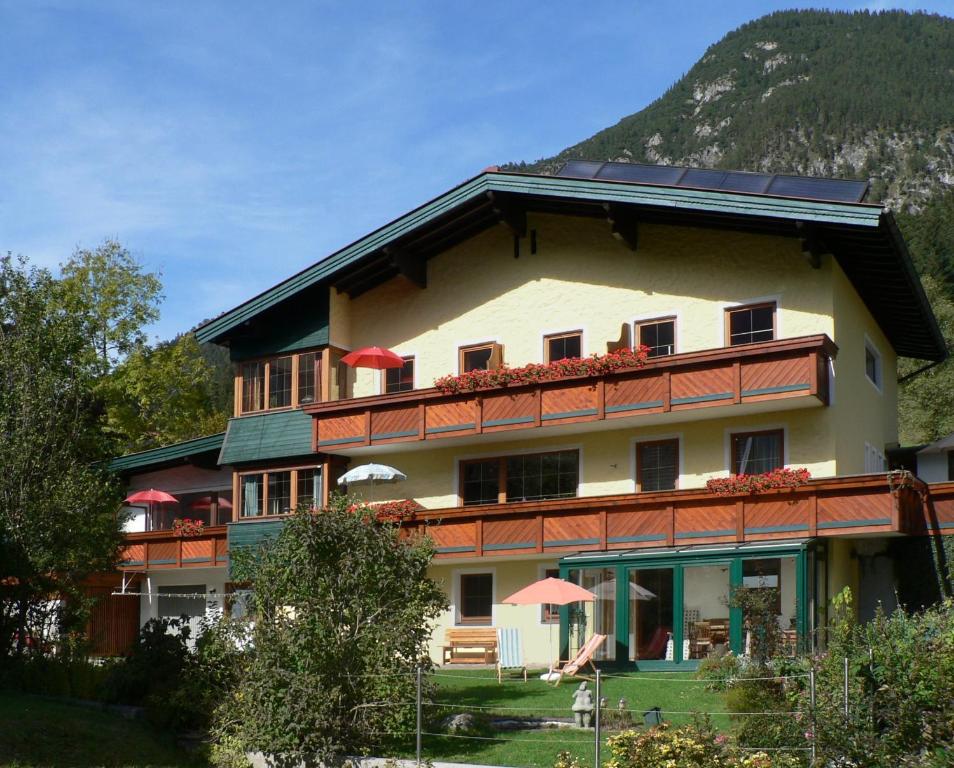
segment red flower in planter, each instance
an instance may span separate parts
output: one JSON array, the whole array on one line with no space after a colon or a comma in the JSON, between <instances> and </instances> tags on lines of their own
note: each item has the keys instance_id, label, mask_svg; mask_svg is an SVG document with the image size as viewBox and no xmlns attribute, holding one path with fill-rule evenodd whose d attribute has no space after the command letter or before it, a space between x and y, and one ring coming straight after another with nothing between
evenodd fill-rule
<instances>
[{"instance_id":1,"label":"red flower in planter","mask_svg":"<svg viewBox=\"0 0 954 768\"><path fill-rule=\"evenodd\" d=\"M806 484L811 478L810 472L804 468L791 469L785 468L780 468L763 473L751 475L743 474L735 475L725 478L715 478L708 480L706 486L709 491L718 495L749 494L758 493L766 490L782 488L793 488Z\"/></svg>"},{"instance_id":2,"label":"red flower in planter","mask_svg":"<svg viewBox=\"0 0 954 768\"><path fill-rule=\"evenodd\" d=\"M450 394L545 382L569 377L602 375L619 369L641 367L647 359L648 348L643 345L633 349L625 349L603 355L594 355L584 358L569 358L545 364L532 363L518 368L510 368L505 365L492 370L476 370L455 376L446 376L435 380L434 386L443 393Z\"/></svg>"},{"instance_id":3,"label":"red flower in planter","mask_svg":"<svg viewBox=\"0 0 954 768\"><path fill-rule=\"evenodd\" d=\"M354 504L349 507L350 512L370 512L376 521L383 522L404 522L413 520L417 512L424 508L412 499L383 502Z\"/></svg>"},{"instance_id":4,"label":"red flower in planter","mask_svg":"<svg viewBox=\"0 0 954 768\"><path fill-rule=\"evenodd\" d=\"M193 537L201 535L204 531L205 525L203 521L198 519L182 518L177 518L173 520L172 530L175 535L186 537Z\"/></svg>"}]
</instances>

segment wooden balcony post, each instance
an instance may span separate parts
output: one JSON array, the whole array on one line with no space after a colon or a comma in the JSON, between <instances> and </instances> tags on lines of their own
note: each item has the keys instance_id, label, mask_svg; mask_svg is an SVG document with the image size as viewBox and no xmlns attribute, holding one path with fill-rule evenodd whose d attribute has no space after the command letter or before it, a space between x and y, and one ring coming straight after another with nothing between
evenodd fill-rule
<instances>
[{"instance_id":1,"label":"wooden balcony post","mask_svg":"<svg viewBox=\"0 0 954 768\"><path fill-rule=\"evenodd\" d=\"M483 554L483 546L482 519L478 517L475 522L475 553L477 557L481 557Z\"/></svg>"},{"instance_id":2,"label":"wooden balcony post","mask_svg":"<svg viewBox=\"0 0 954 768\"><path fill-rule=\"evenodd\" d=\"M666 546L674 546L675 532L675 505L671 504L666 507L666 523L667 527L666 534Z\"/></svg>"},{"instance_id":3,"label":"wooden balcony post","mask_svg":"<svg viewBox=\"0 0 954 768\"><path fill-rule=\"evenodd\" d=\"M542 387L537 386L534 391L534 395L535 403L533 417L533 427L540 427L542 422Z\"/></svg>"},{"instance_id":4,"label":"wooden balcony post","mask_svg":"<svg viewBox=\"0 0 954 768\"><path fill-rule=\"evenodd\" d=\"M479 395L475 395L473 403L474 413L475 433L480 435L483 431L483 398Z\"/></svg>"},{"instance_id":5,"label":"wooden balcony post","mask_svg":"<svg viewBox=\"0 0 954 768\"><path fill-rule=\"evenodd\" d=\"M737 500L735 505L736 523L736 542L743 542L745 539L745 501L742 499Z\"/></svg>"},{"instance_id":6,"label":"wooden balcony post","mask_svg":"<svg viewBox=\"0 0 954 768\"><path fill-rule=\"evenodd\" d=\"M371 441L372 427L372 412L370 408L364 410L364 437L362 441L364 445L370 445Z\"/></svg>"},{"instance_id":7,"label":"wooden balcony post","mask_svg":"<svg viewBox=\"0 0 954 768\"><path fill-rule=\"evenodd\" d=\"M814 538L817 534L818 508L818 497L817 490L811 494L810 501L809 524L809 536Z\"/></svg>"},{"instance_id":8,"label":"wooden balcony post","mask_svg":"<svg viewBox=\"0 0 954 768\"><path fill-rule=\"evenodd\" d=\"M596 417L599 421L605 419L605 379L601 378L596 382L596 403L597 413Z\"/></svg>"},{"instance_id":9,"label":"wooden balcony post","mask_svg":"<svg viewBox=\"0 0 954 768\"><path fill-rule=\"evenodd\" d=\"M424 440L426 436L426 408L424 403L420 402L418 405L418 440Z\"/></svg>"},{"instance_id":10,"label":"wooden balcony post","mask_svg":"<svg viewBox=\"0 0 954 768\"><path fill-rule=\"evenodd\" d=\"M544 517L541 513L536 516L536 553L543 553L544 549L544 534L545 530L544 525Z\"/></svg>"},{"instance_id":11,"label":"wooden balcony post","mask_svg":"<svg viewBox=\"0 0 954 768\"><path fill-rule=\"evenodd\" d=\"M671 375L668 370L663 372L662 376L663 378L663 412L671 412Z\"/></svg>"},{"instance_id":12,"label":"wooden balcony post","mask_svg":"<svg viewBox=\"0 0 954 768\"><path fill-rule=\"evenodd\" d=\"M741 393L742 389L741 384L741 362L737 360L733 362L732 369L733 393L733 404L741 404Z\"/></svg>"},{"instance_id":13,"label":"wooden balcony post","mask_svg":"<svg viewBox=\"0 0 954 768\"><path fill-rule=\"evenodd\" d=\"M176 567L181 569L182 565L182 560L183 538L181 537L177 537L176 546Z\"/></svg>"},{"instance_id":14,"label":"wooden balcony post","mask_svg":"<svg viewBox=\"0 0 954 768\"><path fill-rule=\"evenodd\" d=\"M599 528L600 550L607 550L608 546L607 525L607 513L605 509L599 510Z\"/></svg>"}]
</instances>

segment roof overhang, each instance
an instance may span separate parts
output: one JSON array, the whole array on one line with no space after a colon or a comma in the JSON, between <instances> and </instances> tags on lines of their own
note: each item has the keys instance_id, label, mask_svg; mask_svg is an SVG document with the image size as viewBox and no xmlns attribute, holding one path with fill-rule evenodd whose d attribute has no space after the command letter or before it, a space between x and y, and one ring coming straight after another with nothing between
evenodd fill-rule
<instances>
[{"instance_id":1,"label":"roof overhang","mask_svg":"<svg viewBox=\"0 0 954 768\"><path fill-rule=\"evenodd\" d=\"M488 228L504 224L520 235L527 212L538 212L737 230L794 237L834 254L899 355L930 360L941 360L947 355L945 343L892 215L878 205L811 200L765 195L583 179L486 171L428 202L196 329L198 340L224 343L258 314L317 284L332 285L355 296L401 273L420 284L424 261Z\"/></svg>"},{"instance_id":2,"label":"roof overhang","mask_svg":"<svg viewBox=\"0 0 954 768\"><path fill-rule=\"evenodd\" d=\"M113 458L106 464L109 470L123 474L136 474L186 464L193 464L200 467L214 469L218 467L218 457L224 441L224 432L157 448Z\"/></svg>"}]
</instances>

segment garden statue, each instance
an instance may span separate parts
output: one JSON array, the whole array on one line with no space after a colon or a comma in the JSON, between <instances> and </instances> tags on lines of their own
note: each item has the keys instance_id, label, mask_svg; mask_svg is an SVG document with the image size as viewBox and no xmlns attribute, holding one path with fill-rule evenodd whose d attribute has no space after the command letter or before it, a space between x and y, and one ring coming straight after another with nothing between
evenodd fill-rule
<instances>
[{"instance_id":1,"label":"garden statue","mask_svg":"<svg viewBox=\"0 0 954 768\"><path fill-rule=\"evenodd\" d=\"M589 728L594 707L593 694L587 688L587 684L584 680L573 694L574 702L571 709L574 714L575 722L576 726L582 728Z\"/></svg>"}]
</instances>

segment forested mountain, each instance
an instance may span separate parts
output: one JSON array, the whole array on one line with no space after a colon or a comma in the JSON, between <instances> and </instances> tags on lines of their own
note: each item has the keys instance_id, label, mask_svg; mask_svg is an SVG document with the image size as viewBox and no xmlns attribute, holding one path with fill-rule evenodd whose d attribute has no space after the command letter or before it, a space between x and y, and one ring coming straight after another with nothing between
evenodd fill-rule
<instances>
[{"instance_id":1,"label":"forested mountain","mask_svg":"<svg viewBox=\"0 0 954 768\"><path fill-rule=\"evenodd\" d=\"M789 11L771 14L740 27L710 47L690 71L649 106L551 158L508 165L507 169L551 173L571 158L641 162L870 179L869 201L880 201L895 210L950 346L954 341L954 19L922 13ZM913 379L902 390L901 417L902 443L928 441L954 430L954 363L949 362ZM904 361L905 372L918 367L916 361Z\"/></svg>"}]
</instances>

